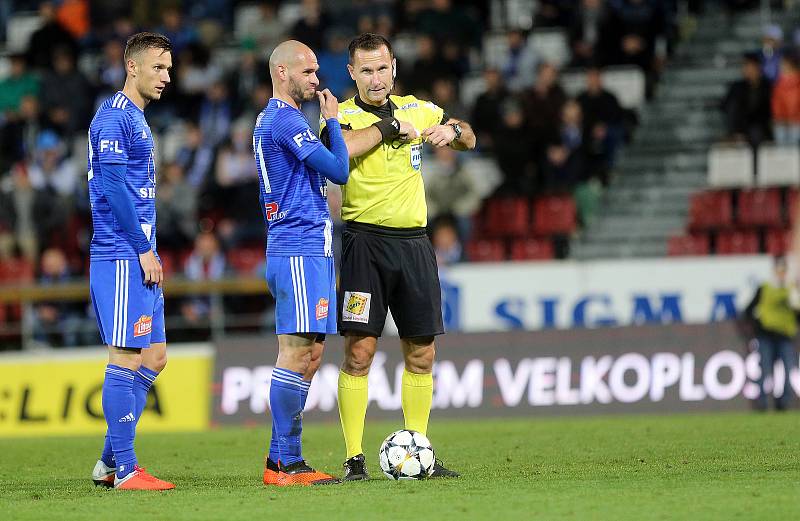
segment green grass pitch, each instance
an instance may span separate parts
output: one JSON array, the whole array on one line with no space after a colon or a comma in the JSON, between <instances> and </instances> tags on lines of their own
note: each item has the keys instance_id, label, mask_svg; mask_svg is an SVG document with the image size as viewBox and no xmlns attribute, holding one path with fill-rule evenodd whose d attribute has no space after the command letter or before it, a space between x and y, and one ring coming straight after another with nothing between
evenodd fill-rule
<instances>
[{"instance_id":1,"label":"green grass pitch","mask_svg":"<svg viewBox=\"0 0 800 521\"><path fill-rule=\"evenodd\" d=\"M95 488L88 478L100 448L100 438L0 439L0 520L88 520L92 519L183 520L215 519L240 520L295 519L299 520L424 519L538 519L681 520L724 519L800 519L800 413L782 414L714 414L460 421L433 421L429 434L440 458L465 475L460 479L393 483L382 476L377 465L377 449L383 437L398 426L390 423L368 423L365 442L372 481L333 486L289 489L263 486L260 481L266 429L223 429L207 433L139 436L136 449L141 462L158 476L176 482L177 490L162 493L118 492ZM338 474L344 455L338 424L307 425L304 435L304 453L312 464Z\"/></svg>"}]
</instances>

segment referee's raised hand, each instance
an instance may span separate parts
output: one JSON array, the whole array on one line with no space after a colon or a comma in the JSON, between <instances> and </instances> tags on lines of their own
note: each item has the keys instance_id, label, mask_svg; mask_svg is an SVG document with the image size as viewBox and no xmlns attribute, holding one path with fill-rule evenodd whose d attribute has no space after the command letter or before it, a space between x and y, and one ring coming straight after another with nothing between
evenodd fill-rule
<instances>
[{"instance_id":1,"label":"referee's raised hand","mask_svg":"<svg viewBox=\"0 0 800 521\"><path fill-rule=\"evenodd\" d=\"M161 265L154 253L152 249L147 252L139 255L140 264L144 274L144 283L149 286L154 284L160 287L163 280L163 270Z\"/></svg>"},{"instance_id":2,"label":"referee's raised hand","mask_svg":"<svg viewBox=\"0 0 800 521\"><path fill-rule=\"evenodd\" d=\"M316 92L320 102L320 111L324 119L338 118L338 99L327 89L324 90Z\"/></svg>"}]
</instances>

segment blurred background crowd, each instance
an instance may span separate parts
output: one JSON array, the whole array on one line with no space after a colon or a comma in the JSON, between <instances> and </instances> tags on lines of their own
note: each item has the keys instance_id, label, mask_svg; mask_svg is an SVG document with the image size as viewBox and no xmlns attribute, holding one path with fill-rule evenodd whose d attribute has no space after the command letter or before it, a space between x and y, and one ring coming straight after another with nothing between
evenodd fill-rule
<instances>
[{"instance_id":1,"label":"blurred background crowd","mask_svg":"<svg viewBox=\"0 0 800 521\"><path fill-rule=\"evenodd\" d=\"M469 246L492 234L491 203L509 196L547 203L541 223L563 206L571 210L565 225L543 229L544 249L537 243L514 244L512 259L567 257L569 239L590 216L614 171L616 157L636 133L638 110L605 84L606 72L620 67L642 80L642 104L658 90L659 78L681 35L679 11L688 16L708 8L702 0L541 0L535 1L367 0L238 1L210 0L55 1L9 0L0 4L0 155L0 280L34 278L45 284L87 276L91 227L87 197L86 134L96 107L124 84L123 50L127 36L144 29L166 34L174 44L172 82L161 101L148 107L146 115L157 138L159 168L157 205L159 250L167 275L181 274L192 280L217 279L230 273L257 274L263 269L264 227L256 199L257 174L251 148L252 123L272 93L266 61L274 45L290 37L305 42L317 52L322 86L331 89L341 100L356 94L346 68L348 41L359 32L372 31L388 36L395 46L399 70L394 92L432 100L453 116L468 120L476 130L479 148L472 154L456 154L450 149L427 150L424 164L432 239L442 265L472 260L486 253ZM768 139L797 143L800 138L800 77L797 58L800 31L787 35L778 27L769 27L744 60L743 75L721 103L727 118L729 138L757 144ZM66 323L87 316L83 306L41 304L35 320ZM208 302L198 297L175 304L186 321L200 320L210 312ZM751 0L719 0L731 17L758 4ZM308 103L303 110L312 123L318 118L318 107ZM329 190L333 215L338 215L337 190ZM69 336L70 327L62 328L62 343L83 343ZM566 86L561 77L566 70L578 83Z\"/></svg>"}]
</instances>

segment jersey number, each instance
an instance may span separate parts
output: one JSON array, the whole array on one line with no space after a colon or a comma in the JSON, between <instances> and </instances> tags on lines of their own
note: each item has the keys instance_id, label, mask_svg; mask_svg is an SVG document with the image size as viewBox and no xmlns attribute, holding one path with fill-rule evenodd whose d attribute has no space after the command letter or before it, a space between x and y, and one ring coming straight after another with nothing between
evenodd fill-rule
<instances>
[{"instance_id":1,"label":"jersey number","mask_svg":"<svg viewBox=\"0 0 800 521\"><path fill-rule=\"evenodd\" d=\"M255 135L253 139L254 143L253 144L256 151L255 151L260 169L262 178L264 182L265 193L271 193L271 188L269 180L267 175L267 171L263 154L261 137L259 138L257 147L255 141Z\"/></svg>"}]
</instances>

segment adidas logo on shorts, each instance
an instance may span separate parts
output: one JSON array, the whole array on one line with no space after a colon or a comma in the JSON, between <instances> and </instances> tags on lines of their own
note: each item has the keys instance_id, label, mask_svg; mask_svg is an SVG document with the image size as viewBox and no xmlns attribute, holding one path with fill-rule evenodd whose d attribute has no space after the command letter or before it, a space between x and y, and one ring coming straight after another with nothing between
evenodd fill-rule
<instances>
[{"instance_id":1,"label":"adidas logo on shorts","mask_svg":"<svg viewBox=\"0 0 800 521\"><path fill-rule=\"evenodd\" d=\"M131 411L130 413L129 413L125 416L124 417L119 419L118 422L120 423L131 422L135 422L135 418Z\"/></svg>"}]
</instances>

